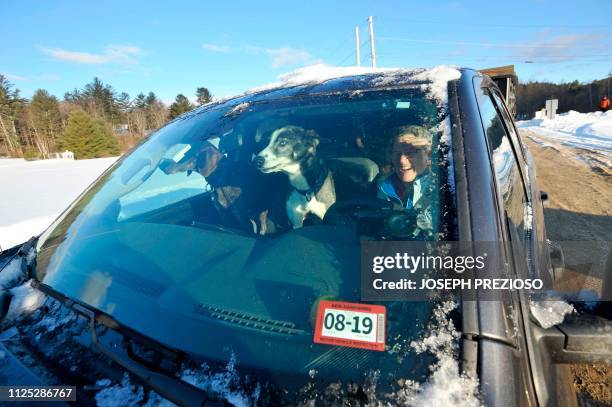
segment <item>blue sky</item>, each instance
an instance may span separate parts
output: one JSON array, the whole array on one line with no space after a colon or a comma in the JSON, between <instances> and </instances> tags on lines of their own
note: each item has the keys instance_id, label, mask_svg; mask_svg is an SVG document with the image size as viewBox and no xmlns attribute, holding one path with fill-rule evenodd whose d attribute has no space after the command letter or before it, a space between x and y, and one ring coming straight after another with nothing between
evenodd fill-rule
<instances>
[{"instance_id":1,"label":"blue sky","mask_svg":"<svg viewBox=\"0 0 612 407\"><path fill-rule=\"evenodd\" d=\"M369 45L367 41L367 16L373 15L378 65L385 67L428 67L443 63L478 68L514 64L521 80L584 81L603 78L612 72L612 0L520 0L511 2L477 1L319 1L300 2L276 1L191 2L145 1L2 1L0 32L0 71L28 98L40 87L60 97L68 90L80 88L95 76L133 97L140 92L153 91L167 103L179 92L193 98L196 86L206 86L218 97L236 94L249 88L276 80L279 74L313 63L355 65L355 26L360 25L362 65L369 64Z\"/></svg>"}]
</instances>

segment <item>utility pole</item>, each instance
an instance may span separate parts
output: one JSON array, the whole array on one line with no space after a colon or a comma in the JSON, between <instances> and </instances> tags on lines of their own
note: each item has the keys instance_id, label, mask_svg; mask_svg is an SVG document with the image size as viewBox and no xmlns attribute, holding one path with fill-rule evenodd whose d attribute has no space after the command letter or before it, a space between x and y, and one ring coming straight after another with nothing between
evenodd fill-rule
<instances>
[{"instance_id":1,"label":"utility pole","mask_svg":"<svg viewBox=\"0 0 612 407\"><path fill-rule=\"evenodd\" d=\"M370 41L371 52L372 68L376 68L376 58L374 40L373 21L372 16L369 16L368 22L369 20Z\"/></svg>"},{"instance_id":2,"label":"utility pole","mask_svg":"<svg viewBox=\"0 0 612 407\"><path fill-rule=\"evenodd\" d=\"M359 26L356 26L355 29L355 34L356 54L356 58L357 66L360 67L360 49L359 30Z\"/></svg>"}]
</instances>

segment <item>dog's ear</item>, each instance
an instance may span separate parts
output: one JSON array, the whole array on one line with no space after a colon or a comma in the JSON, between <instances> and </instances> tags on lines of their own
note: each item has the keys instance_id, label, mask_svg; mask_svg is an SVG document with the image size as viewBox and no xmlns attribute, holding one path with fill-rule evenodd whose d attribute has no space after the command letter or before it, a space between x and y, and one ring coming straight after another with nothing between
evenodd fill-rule
<instances>
[{"instance_id":1,"label":"dog's ear","mask_svg":"<svg viewBox=\"0 0 612 407\"><path fill-rule=\"evenodd\" d=\"M306 131L306 136L305 140L308 147L308 151L311 153L315 152L316 148L319 144L319 135L313 130L310 130Z\"/></svg>"}]
</instances>

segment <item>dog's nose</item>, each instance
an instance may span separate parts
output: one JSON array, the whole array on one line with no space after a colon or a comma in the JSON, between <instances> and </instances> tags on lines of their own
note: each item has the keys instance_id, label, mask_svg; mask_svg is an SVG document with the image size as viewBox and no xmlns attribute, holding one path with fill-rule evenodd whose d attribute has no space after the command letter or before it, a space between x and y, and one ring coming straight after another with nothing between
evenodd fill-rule
<instances>
[{"instance_id":1,"label":"dog's nose","mask_svg":"<svg viewBox=\"0 0 612 407\"><path fill-rule=\"evenodd\" d=\"M264 157L257 155L253 160L253 164L258 168L262 168L264 165L265 161Z\"/></svg>"}]
</instances>

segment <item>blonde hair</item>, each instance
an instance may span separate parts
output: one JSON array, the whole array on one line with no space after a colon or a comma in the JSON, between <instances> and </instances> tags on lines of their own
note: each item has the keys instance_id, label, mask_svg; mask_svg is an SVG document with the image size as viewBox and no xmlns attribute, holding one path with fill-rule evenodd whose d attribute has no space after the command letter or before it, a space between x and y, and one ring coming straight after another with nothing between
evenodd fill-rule
<instances>
[{"instance_id":1,"label":"blonde hair","mask_svg":"<svg viewBox=\"0 0 612 407\"><path fill-rule=\"evenodd\" d=\"M414 125L406 125L398 128L392 140L392 145L400 139L406 139L408 143L420 146L425 146L429 152L430 151L432 142L432 136L429 130L422 126Z\"/></svg>"},{"instance_id":2,"label":"blonde hair","mask_svg":"<svg viewBox=\"0 0 612 407\"><path fill-rule=\"evenodd\" d=\"M414 145L423 149L427 154L431 153L432 141L432 135L425 127L416 125L408 125L399 127L392 138L387 150L387 158L390 163L391 161L392 151L395 143L403 139L402 142Z\"/></svg>"}]
</instances>

